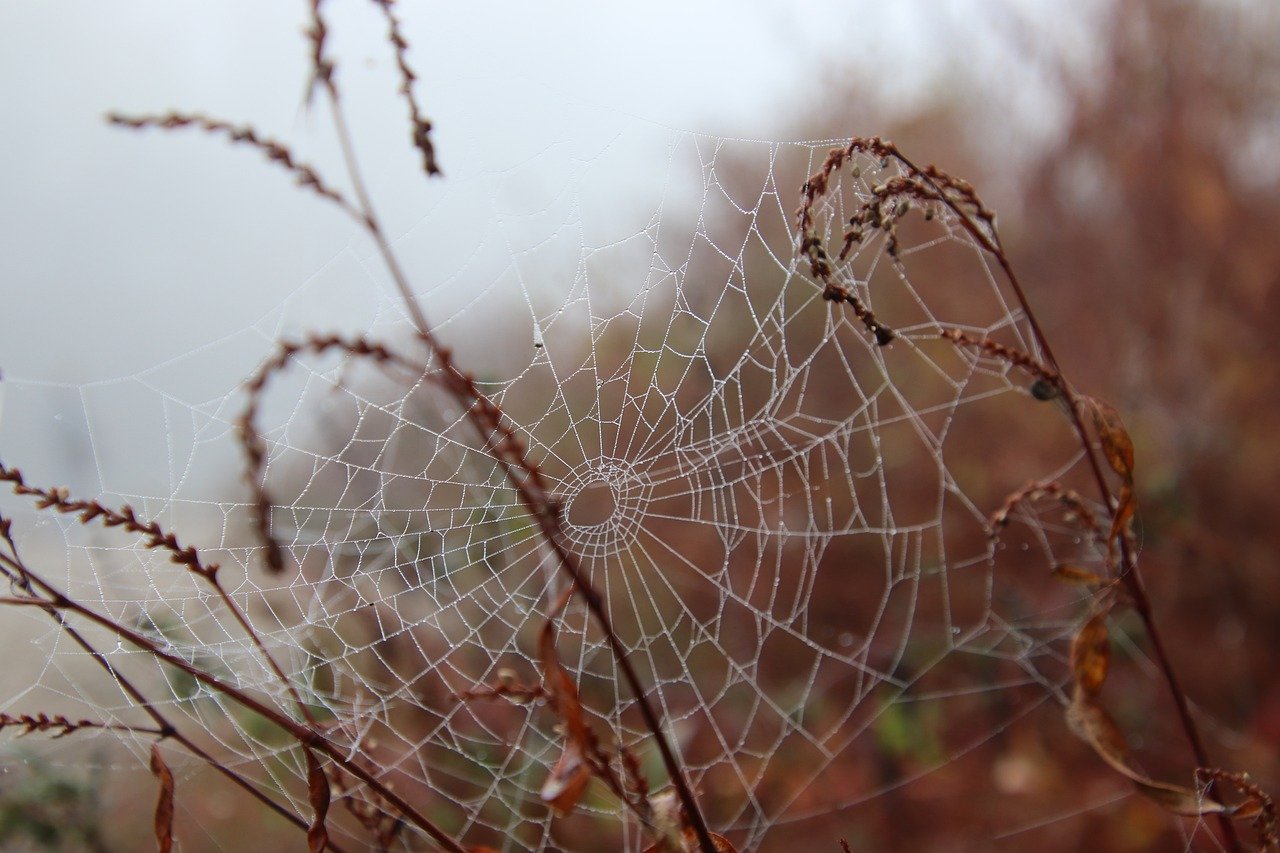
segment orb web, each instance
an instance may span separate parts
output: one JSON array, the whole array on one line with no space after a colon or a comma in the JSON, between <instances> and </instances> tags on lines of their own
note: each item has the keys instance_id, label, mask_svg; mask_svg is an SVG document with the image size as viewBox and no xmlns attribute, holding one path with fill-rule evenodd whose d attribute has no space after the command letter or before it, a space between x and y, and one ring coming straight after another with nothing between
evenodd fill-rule
<instances>
[{"instance_id":1,"label":"orb web","mask_svg":"<svg viewBox=\"0 0 1280 853\"><path fill-rule=\"evenodd\" d=\"M939 333L951 328L1037 352L1025 320L981 249L943 206L905 215L891 253L887 233L872 233L835 272L897 335L883 347L845 306L829 302L796 253L795 212L803 179L817 168L832 143L762 144L673 133L667 141L666 182L696 188L689 203L669 203L623 239L595 245L572 205L549 239L514 251L508 271L457 296L426 293L428 313L483 391L503 412L562 506L566 541L598 591L715 828L752 850L824 816L844 814L959 759L1050 698L1068 681L1064 647L1079 619L1078 593L1043 582L1054 564L1098 562L1097 548L1051 512L1025 506L1005 540L992 539L988 519L1007 494L1031 479L1069 479L1079 460L1060 412L1005 361L958 347ZM263 426L274 532L288 552L288 571L279 581L262 570L243 495L184 508L180 494L130 496L147 513L177 517L192 509L218 518L227 571L240 571L233 593L335 736L469 843L512 849L550 845L582 849L605 838L639 850L645 837L616 801L593 794L568 816L552 816L539 792L562 748L556 720L543 704L476 695L483 685L538 682L537 635L566 578L506 476L455 402L426 376L303 355L271 390ZM66 525L61 536L93 575L67 571L67 582L105 610L144 626L186 656L288 708L289 698L213 597L166 566ZM573 600L558 629L560 652L602 741L637 754L656 789L665 780L658 756L601 634ZM224 699L152 666L169 683L172 710L208 731L236 767L281 789L305 810L304 769L289 741L260 732ZM829 242L895 166L858 155L816 212ZM233 390L185 413L210 424L191 456L234 441L228 426L244 398ZM71 650L52 643L46 684L108 716L129 713L125 696L85 691L54 676ZM928 733L906 761L894 739L903 731ZM145 668L146 655L118 647L111 656Z\"/></svg>"}]
</instances>

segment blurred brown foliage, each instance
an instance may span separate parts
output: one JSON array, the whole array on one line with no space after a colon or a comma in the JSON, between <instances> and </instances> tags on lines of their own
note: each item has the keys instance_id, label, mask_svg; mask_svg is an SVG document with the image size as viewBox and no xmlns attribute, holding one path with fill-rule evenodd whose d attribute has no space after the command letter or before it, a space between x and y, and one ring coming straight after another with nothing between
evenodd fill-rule
<instances>
[{"instance_id":1,"label":"blurred brown foliage","mask_svg":"<svg viewBox=\"0 0 1280 853\"><path fill-rule=\"evenodd\" d=\"M824 129L834 134L882 132L906 150L971 180L1002 215L1002 236L1068 376L1082 391L1114 402L1136 439L1141 558L1157 617L1217 763L1245 771L1273 792L1280 783L1280 595L1275 568L1280 532L1269 496L1280 473L1280 344L1280 8L1273 3L1196 0L1116 0L1097 11L1089 24L1088 62L1068 62L1063 48L1004 10L990 12L1007 58L1002 79L949 77L946 97L883 125L868 127L867 116L885 112L867 101L862 80L846 83L847 97L826 95L823 104L846 104ZM1179 849L1216 849L1207 828L1175 823L1136 797L1123 798L1126 784L1067 734L1059 716L1047 708L1031 726L1016 726L975 752L891 795L846 812L832 831L856 830L864 849L967 849L1114 850ZM1173 721L1167 689L1153 677L1127 680L1120 715L1141 724L1141 761L1156 773L1189 783L1193 760ZM1065 109L1058 132L1042 146L1010 157L1008 128L991 122L1018 113L1019 84L1035 79ZM1040 822L1001 841L977 841Z\"/></svg>"}]
</instances>

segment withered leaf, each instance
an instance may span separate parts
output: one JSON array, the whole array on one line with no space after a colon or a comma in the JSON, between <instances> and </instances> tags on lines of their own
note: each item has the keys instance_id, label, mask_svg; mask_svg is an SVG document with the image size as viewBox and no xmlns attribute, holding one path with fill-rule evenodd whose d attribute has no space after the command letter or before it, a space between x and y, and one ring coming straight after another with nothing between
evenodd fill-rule
<instances>
[{"instance_id":1,"label":"withered leaf","mask_svg":"<svg viewBox=\"0 0 1280 853\"><path fill-rule=\"evenodd\" d=\"M1136 502L1131 485L1127 482L1122 486L1108 536L1108 546L1111 547L1122 534L1136 512Z\"/></svg>"},{"instance_id":2,"label":"withered leaf","mask_svg":"<svg viewBox=\"0 0 1280 853\"><path fill-rule=\"evenodd\" d=\"M575 683L559 661L553 620L548 619L543 629L540 640L541 665L550 707L557 714L566 734L565 749L540 790L540 795L557 814L563 815L574 808L585 791L593 772L588 757L595 748L594 736L586 723Z\"/></svg>"},{"instance_id":3,"label":"withered leaf","mask_svg":"<svg viewBox=\"0 0 1280 853\"><path fill-rule=\"evenodd\" d=\"M1066 711L1067 721L1073 732L1086 741L1107 764L1130 780L1142 794L1174 814L1192 816L1231 812L1231 808L1190 788L1154 780L1130 767L1128 745L1122 731L1099 701L1099 694L1109 666L1109 638L1105 620L1110 607L1102 607L1077 632L1072 644L1071 662L1075 686L1072 700Z\"/></svg>"},{"instance_id":4,"label":"withered leaf","mask_svg":"<svg viewBox=\"0 0 1280 853\"><path fill-rule=\"evenodd\" d=\"M328 845L326 818L330 803L330 783L319 762L312 751L304 747L308 773L308 796L314 815L307 834L310 853L321 853Z\"/></svg>"},{"instance_id":5,"label":"withered leaf","mask_svg":"<svg viewBox=\"0 0 1280 853\"><path fill-rule=\"evenodd\" d=\"M1105 456L1112 470L1121 477L1122 483L1107 540L1108 548L1112 547L1124 532L1136 512L1136 501L1134 491L1134 476L1135 456L1133 442L1117 411L1105 401L1089 398L1088 403L1094 427Z\"/></svg>"},{"instance_id":6,"label":"withered leaf","mask_svg":"<svg viewBox=\"0 0 1280 853\"><path fill-rule=\"evenodd\" d=\"M1095 572L1072 564L1058 564L1053 568L1052 573L1056 578L1065 582L1090 586L1095 586L1103 584L1103 578Z\"/></svg>"},{"instance_id":7,"label":"withered leaf","mask_svg":"<svg viewBox=\"0 0 1280 853\"><path fill-rule=\"evenodd\" d=\"M540 789L540 795L558 815L563 815L573 810L581 798L592 775L592 770L582 754L580 746L570 739L566 744L563 752Z\"/></svg>"},{"instance_id":8,"label":"withered leaf","mask_svg":"<svg viewBox=\"0 0 1280 853\"><path fill-rule=\"evenodd\" d=\"M1095 429L1107 460L1114 471L1128 484L1132 485L1135 460L1132 440L1117 411L1108 403L1095 399L1089 399Z\"/></svg>"},{"instance_id":9,"label":"withered leaf","mask_svg":"<svg viewBox=\"0 0 1280 853\"><path fill-rule=\"evenodd\" d=\"M550 703L564 725L570 740L585 744L590 737L574 682L559 660L553 623L548 619L541 634L540 649L543 674Z\"/></svg>"},{"instance_id":10,"label":"withered leaf","mask_svg":"<svg viewBox=\"0 0 1280 853\"><path fill-rule=\"evenodd\" d=\"M695 831L691 828L685 828L679 846L674 848L669 845L655 844L645 849L644 853L701 853L701 848ZM725 838L717 833L711 832L709 834L717 853L738 853L737 849Z\"/></svg>"},{"instance_id":11,"label":"withered leaf","mask_svg":"<svg viewBox=\"0 0 1280 853\"><path fill-rule=\"evenodd\" d=\"M1128 762L1128 749L1123 734L1110 716L1096 701L1096 697L1088 697L1078 690L1068 712L1068 718L1074 732L1093 747L1094 751L1115 770L1131 780L1139 792L1173 814L1191 817L1220 813L1232 814L1232 808L1191 788L1154 780L1132 768Z\"/></svg>"},{"instance_id":12,"label":"withered leaf","mask_svg":"<svg viewBox=\"0 0 1280 853\"><path fill-rule=\"evenodd\" d=\"M653 819L652 829L658 838L657 842L645 849L642 853L702 853L696 831L689 824L677 795L673 788L653 795L650 802ZM736 848L723 836L710 832L710 837L718 853L737 853Z\"/></svg>"},{"instance_id":13,"label":"withered leaf","mask_svg":"<svg viewBox=\"0 0 1280 853\"><path fill-rule=\"evenodd\" d=\"M160 783L160 791L154 817L154 827L159 853L168 853L172 850L173 842L174 793L175 785L173 775L161 755L158 743L153 743L150 752L150 770Z\"/></svg>"},{"instance_id":14,"label":"withered leaf","mask_svg":"<svg viewBox=\"0 0 1280 853\"><path fill-rule=\"evenodd\" d=\"M1127 763L1129 752L1127 741L1112 717L1096 700L1097 696L1088 696L1078 686L1066 713L1068 724L1076 735L1091 745L1098 754L1115 769L1127 776L1129 772Z\"/></svg>"},{"instance_id":15,"label":"withered leaf","mask_svg":"<svg viewBox=\"0 0 1280 853\"><path fill-rule=\"evenodd\" d=\"M1097 610L1078 631L1073 639L1070 655L1071 665L1076 688L1090 697L1096 696L1106 678L1110 661L1110 645L1106 618L1109 612L1109 607L1104 607Z\"/></svg>"}]
</instances>

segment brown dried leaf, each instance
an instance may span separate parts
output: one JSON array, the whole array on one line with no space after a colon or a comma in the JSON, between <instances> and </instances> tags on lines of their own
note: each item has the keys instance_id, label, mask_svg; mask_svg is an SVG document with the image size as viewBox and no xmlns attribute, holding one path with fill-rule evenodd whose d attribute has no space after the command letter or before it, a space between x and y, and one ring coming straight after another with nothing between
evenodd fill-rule
<instances>
[{"instance_id":1,"label":"brown dried leaf","mask_svg":"<svg viewBox=\"0 0 1280 853\"><path fill-rule=\"evenodd\" d=\"M1095 701L1096 697L1086 696L1078 687L1066 713L1068 725L1076 735L1091 745L1101 758L1122 774L1129 776L1130 772L1127 763L1129 752L1127 742L1123 734L1108 712Z\"/></svg>"},{"instance_id":2,"label":"brown dried leaf","mask_svg":"<svg viewBox=\"0 0 1280 853\"><path fill-rule=\"evenodd\" d=\"M653 795L650 801L653 819L652 829L658 840L652 845L645 849L643 853L702 853L696 831L690 826L678 796L672 788ZM710 836L717 853L737 853L736 848L724 837L713 832Z\"/></svg>"},{"instance_id":3,"label":"brown dried leaf","mask_svg":"<svg viewBox=\"0 0 1280 853\"><path fill-rule=\"evenodd\" d=\"M1090 744L1096 753L1114 769L1132 781L1141 793L1174 814L1192 816L1231 812L1231 808L1190 788L1152 780L1130 766L1128 745L1123 733L1108 712L1099 704L1098 697L1109 667L1109 638L1105 620L1109 610L1108 606L1099 609L1080 629L1073 640L1071 651L1071 662L1075 685L1072 701L1066 712L1068 724L1077 735Z\"/></svg>"},{"instance_id":4,"label":"brown dried leaf","mask_svg":"<svg viewBox=\"0 0 1280 853\"><path fill-rule=\"evenodd\" d=\"M1255 798L1244 800L1233 812L1233 817L1243 820L1247 820L1256 818L1264 813L1265 807L1265 803Z\"/></svg>"},{"instance_id":5,"label":"brown dried leaf","mask_svg":"<svg viewBox=\"0 0 1280 853\"><path fill-rule=\"evenodd\" d=\"M315 814L307 832L309 853L321 853L328 845L328 836L325 822L330 803L330 782L319 762L311 750L304 748L308 774L308 791L309 801Z\"/></svg>"},{"instance_id":6,"label":"brown dried leaf","mask_svg":"<svg viewBox=\"0 0 1280 853\"><path fill-rule=\"evenodd\" d=\"M584 744L589 741L590 734L586 724L575 683L560 663L556 646L555 629L552 621L548 620L541 634L540 649L543 675L551 706L564 725L570 740Z\"/></svg>"},{"instance_id":7,"label":"brown dried leaf","mask_svg":"<svg viewBox=\"0 0 1280 853\"><path fill-rule=\"evenodd\" d=\"M645 849L644 853L670 853L674 851L678 853L701 853L701 848L695 831L691 828L685 828L678 847L664 846L663 842L651 846ZM725 838L717 833L711 832L709 834L717 853L738 853L737 849Z\"/></svg>"},{"instance_id":8,"label":"brown dried leaf","mask_svg":"<svg viewBox=\"0 0 1280 853\"><path fill-rule=\"evenodd\" d=\"M679 797L674 789L666 789L650 797L650 807L653 833L659 841L647 851L679 851L680 847L682 831L687 822Z\"/></svg>"},{"instance_id":9,"label":"brown dried leaf","mask_svg":"<svg viewBox=\"0 0 1280 853\"><path fill-rule=\"evenodd\" d=\"M1132 484L1135 460L1132 440L1117 411L1106 402L1095 399L1089 399L1095 429L1098 435L1102 448L1111 467L1126 483Z\"/></svg>"},{"instance_id":10,"label":"brown dried leaf","mask_svg":"<svg viewBox=\"0 0 1280 853\"><path fill-rule=\"evenodd\" d=\"M739 853L736 849L727 839L720 835L712 832L710 836L718 853ZM685 833L686 844L691 851L697 851L698 847L696 834L692 829L688 829Z\"/></svg>"},{"instance_id":11,"label":"brown dried leaf","mask_svg":"<svg viewBox=\"0 0 1280 853\"><path fill-rule=\"evenodd\" d=\"M1077 691L1082 691L1089 697L1096 697L1107 675L1110 659L1109 635L1106 623L1109 607L1103 607L1098 610L1079 630L1073 639L1070 656L1071 664Z\"/></svg>"},{"instance_id":12,"label":"brown dried leaf","mask_svg":"<svg viewBox=\"0 0 1280 853\"><path fill-rule=\"evenodd\" d=\"M553 620L548 619L541 634L540 647L542 670L550 706L559 718L566 735L565 749L540 790L540 795L557 814L563 815L574 808L584 792L593 772L588 757L595 748L594 738L586 723L575 683L559 661Z\"/></svg>"},{"instance_id":13,"label":"brown dried leaf","mask_svg":"<svg viewBox=\"0 0 1280 853\"><path fill-rule=\"evenodd\" d=\"M1234 809L1202 793L1189 788L1168 783L1157 782L1134 772L1129 775L1141 793L1171 813L1187 817L1224 813L1229 815L1233 813Z\"/></svg>"},{"instance_id":14,"label":"brown dried leaf","mask_svg":"<svg viewBox=\"0 0 1280 853\"><path fill-rule=\"evenodd\" d=\"M1088 398L1088 403L1096 433L1109 465L1122 478L1122 487L1113 516L1107 539L1108 547L1112 547L1124 532L1136 512L1136 502L1133 488L1135 459L1133 442L1117 411L1104 401Z\"/></svg>"},{"instance_id":15,"label":"brown dried leaf","mask_svg":"<svg viewBox=\"0 0 1280 853\"><path fill-rule=\"evenodd\" d=\"M175 785L173 775L161 755L158 743L153 743L151 747L150 760L150 770L160 783L160 792L154 816L154 827L158 849L162 853L168 853L172 850L173 842L174 793Z\"/></svg>"},{"instance_id":16,"label":"brown dried leaf","mask_svg":"<svg viewBox=\"0 0 1280 853\"><path fill-rule=\"evenodd\" d=\"M573 810L581 798L592 775L591 767L584 758L579 743L569 739L559 759L540 789L540 795L550 806L556 814L563 815Z\"/></svg>"},{"instance_id":17,"label":"brown dried leaf","mask_svg":"<svg viewBox=\"0 0 1280 853\"><path fill-rule=\"evenodd\" d=\"M1126 482L1122 487L1108 536L1108 547L1113 546L1117 539L1121 536L1136 512L1136 502L1130 482Z\"/></svg>"},{"instance_id":18,"label":"brown dried leaf","mask_svg":"<svg viewBox=\"0 0 1280 853\"><path fill-rule=\"evenodd\" d=\"M1090 586L1100 585L1104 582L1102 577L1095 572L1072 564L1057 564L1051 572L1057 578L1065 582Z\"/></svg>"}]
</instances>

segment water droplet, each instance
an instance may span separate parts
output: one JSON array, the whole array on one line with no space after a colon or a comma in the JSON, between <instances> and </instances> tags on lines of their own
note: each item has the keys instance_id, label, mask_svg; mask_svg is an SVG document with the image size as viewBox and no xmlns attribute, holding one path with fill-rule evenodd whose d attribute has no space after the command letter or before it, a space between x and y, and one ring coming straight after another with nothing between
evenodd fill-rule
<instances>
[{"instance_id":1,"label":"water droplet","mask_svg":"<svg viewBox=\"0 0 1280 853\"><path fill-rule=\"evenodd\" d=\"M841 647L847 648L852 645L854 639L852 633L848 632L844 632L839 635L838 641Z\"/></svg>"}]
</instances>

